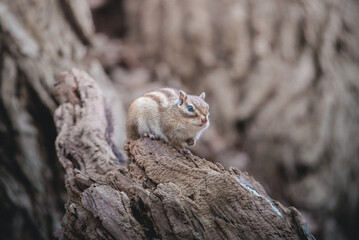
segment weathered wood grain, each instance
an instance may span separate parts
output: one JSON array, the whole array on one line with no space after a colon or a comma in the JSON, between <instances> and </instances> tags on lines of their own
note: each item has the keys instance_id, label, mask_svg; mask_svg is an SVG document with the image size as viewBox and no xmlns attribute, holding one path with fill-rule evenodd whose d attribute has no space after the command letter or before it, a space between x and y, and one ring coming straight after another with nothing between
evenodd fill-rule
<instances>
[{"instance_id":1,"label":"weathered wood grain","mask_svg":"<svg viewBox=\"0 0 359 240\"><path fill-rule=\"evenodd\" d=\"M62 75L56 91L66 96L72 95L77 97L76 101L70 99L62 103L55 112L55 120L58 132L56 143L58 157L66 172L65 178L69 199L66 205L66 210L61 229L56 235L61 239L214 239L314 239L308 231L306 225L297 210L293 208L287 208L267 195L262 186L251 177L235 169L227 171L221 166L194 155L185 155L163 141L146 138L128 142L125 147L128 152L128 163L117 159L107 141L107 129L110 123L106 117L105 102L95 81L84 72L74 69Z\"/></svg>"},{"instance_id":2,"label":"weathered wood grain","mask_svg":"<svg viewBox=\"0 0 359 240\"><path fill-rule=\"evenodd\" d=\"M85 44L90 41L94 34L93 22L86 1L34 0L30 1L16 0L2 0L0 4L0 199L1 203L0 210L0 239L36 239L43 240L50 239L54 231L60 228L61 217L64 213L64 203L66 199L66 193L63 182L63 170L57 159L54 143L56 136L56 130L52 115L58 104L53 94L53 86L62 71L74 66L85 69L95 76L103 91L116 110L113 114L115 118L123 119L122 103L97 60L89 58L87 54L89 50ZM73 29L71 19L76 22L76 29Z\"/></svg>"}]
</instances>

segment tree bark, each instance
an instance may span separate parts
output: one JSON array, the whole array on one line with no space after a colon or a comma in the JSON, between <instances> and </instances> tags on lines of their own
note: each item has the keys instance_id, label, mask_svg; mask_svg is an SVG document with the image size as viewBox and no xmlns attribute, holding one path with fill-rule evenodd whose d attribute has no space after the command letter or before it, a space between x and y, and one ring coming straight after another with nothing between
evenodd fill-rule
<instances>
[{"instance_id":1,"label":"tree bark","mask_svg":"<svg viewBox=\"0 0 359 240\"><path fill-rule=\"evenodd\" d=\"M359 18L359 2L351 0L303 0L299 1L265 0L225 0L174 1L158 0L128 0L124 3L128 33L125 38L137 49L139 58L159 81L166 85L172 79L181 79L183 84L193 92L198 93L206 91L207 100L211 107L211 115L214 119L210 127L217 132L216 139L222 139L224 147L204 148L203 154L214 161L221 161L225 167L235 163L222 155L240 151L249 156L250 161L244 161L243 168L253 173L272 195L311 214L318 235L325 239L349 239L358 238L359 204L359 130L358 126L359 114L358 100L359 96L359 29L357 25ZM165 78L161 77L161 72L166 72Z\"/></svg>"},{"instance_id":2,"label":"tree bark","mask_svg":"<svg viewBox=\"0 0 359 240\"><path fill-rule=\"evenodd\" d=\"M122 159L117 159L108 141L111 136L108 130L112 128L105 101L95 81L84 72L73 69L61 77L56 89L58 96L62 96L64 101L55 112L55 121L58 133L56 143L57 155L66 172L65 177L66 187L69 197L66 207L66 213L63 219L62 228L56 235L59 239L233 239L314 239L308 231L307 227L298 211L294 207L287 208L278 202L268 197L262 186L251 177L234 168L227 172L220 164L216 164L194 155L185 155L163 141L146 138L128 142L125 148L128 152L128 163L123 163Z\"/></svg>"},{"instance_id":3,"label":"tree bark","mask_svg":"<svg viewBox=\"0 0 359 240\"><path fill-rule=\"evenodd\" d=\"M237 164L240 160L233 152L248 153L250 160L241 167L251 171L271 195L310 213L320 224L313 224L320 239L356 239L359 235L357 225L359 218L358 104L359 14L359 2L352 0L295 1L253 0L197 1L129 0L117 1L110 8L118 20L105 22L103 32L109 32L114 21L118 28L112 36L122 36L131 46L120 51L104 50L102 54L106 69L116 79L114 72L121 72L118 91L122 93L122 102L105 75L101 66L93 57L94 35L91 15L84 0L3 0L0 4L0 199L0 217L0 236L9 239L49 239L55 229L60 228L60 219L64 212L65 191L63 187L63 171L57 160L53 143L56 133L52 115L58 104L52 93L52 86L62 71L74 66L84 69L94 76L111 105L117 129L123 129L124 117L121 104L144 92L144 87L153 88L166 85L186 87L196 94L204 91L211 106L211 127L207 132L218 133L202 137L202 143L208 144L201 153L211 160L222 160L223 165ZM130 72L118 68L117 63L127 67L142 66L146 70ZM124 140L123 130L114 135L119 143ZM109 16L107 10L99 9L103 17ZM107 42L99 45L108 47ZM127 56L124 62L119 58ZM121 8L117 13L115 6Z\"/></svg>"},{"instance_id":4,"label":"tree bark","mask_svg":"<svg viewBox=\"0 0 359 240\"><path fill-rule=\"evenodd\" d=\"M0 237L6 239L50 239L54 231L60 228L60 220L64 213L64 204L66 200L66 193L63 185L64 177L64 172L56 157L54 142L56 137L56 129L53 120L53 112L58 104L52 93L53 85L60 72L73 66L85 69L95 76L102 89L117 110L113 112L116 118L123 118L122 104L99 64L88 56L88 44L94 34L94 30L90 11L85 1L66 1L44 0L23 1L19 0L2 0L0 4L0 203Z\"/></svg>"}]
</instances>

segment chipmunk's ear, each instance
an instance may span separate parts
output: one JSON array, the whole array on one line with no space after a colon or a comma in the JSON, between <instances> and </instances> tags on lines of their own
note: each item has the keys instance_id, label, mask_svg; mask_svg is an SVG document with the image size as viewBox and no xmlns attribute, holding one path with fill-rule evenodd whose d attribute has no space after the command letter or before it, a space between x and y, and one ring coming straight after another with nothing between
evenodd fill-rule
<instances>
[{"instance_id":1,"label":"chipmunk's ear","mask_svg":"<svg viewBox=\"0 0 359 240\"><path fill-rule=\"evenodd\" d=\"M187 98L187 95L184 91L180 90L179 91L179 105L180 105L184 104L182 103L185 102Z\"/></svg>"},{"instance_id":2,"label":"chipmunk's ear","mask_svg":"<svg viewBox=\"0 0 359 240\"><path fill-rule=\"evenodd\" d=\"M201 97L204 101L205 97L205 92L201 92L203 93L198 97Z\"/></svg>"}]
</instances>

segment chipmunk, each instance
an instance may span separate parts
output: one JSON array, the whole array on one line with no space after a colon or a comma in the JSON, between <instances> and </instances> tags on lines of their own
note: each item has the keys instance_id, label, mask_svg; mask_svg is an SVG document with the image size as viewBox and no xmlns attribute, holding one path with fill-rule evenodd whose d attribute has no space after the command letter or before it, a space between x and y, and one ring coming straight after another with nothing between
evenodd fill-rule
<instances>
[{"instance_id":1,"label":"chipmunk","mask_svg":"<svg viewBox=\"0 0 359 240\"><path fill-rule=\"evenodd\" d=\"M202 134L209 126L209 105L204 101L205 97L204 91L200 96L188 95L183 91L170 88L161 88L145 94L139 97L132 102L129 108L126 125L126 131L128 140L134 140L143 137L149 137L152 139L161 139L170 144L178 148L181 153L192 153L185 147L193 146Z\"/></svg>"}]
</instances>

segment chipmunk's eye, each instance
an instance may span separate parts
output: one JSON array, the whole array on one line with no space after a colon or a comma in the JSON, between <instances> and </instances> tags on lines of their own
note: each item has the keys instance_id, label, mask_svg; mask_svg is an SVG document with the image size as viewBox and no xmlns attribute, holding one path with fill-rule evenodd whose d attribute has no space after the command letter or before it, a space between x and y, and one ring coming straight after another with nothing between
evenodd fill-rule
<instances>
[{"instance_id":1,"label":"chipmunk's eye","mask_svg":"<svg viewBox=\"0 0 359 240\"><path fill-rule=\"evenodd\" d=\"M189 112L193 112L194 110L193 106L191 105L189 105L188 108L187 108Z\"/></svg>"}]
</instances>

